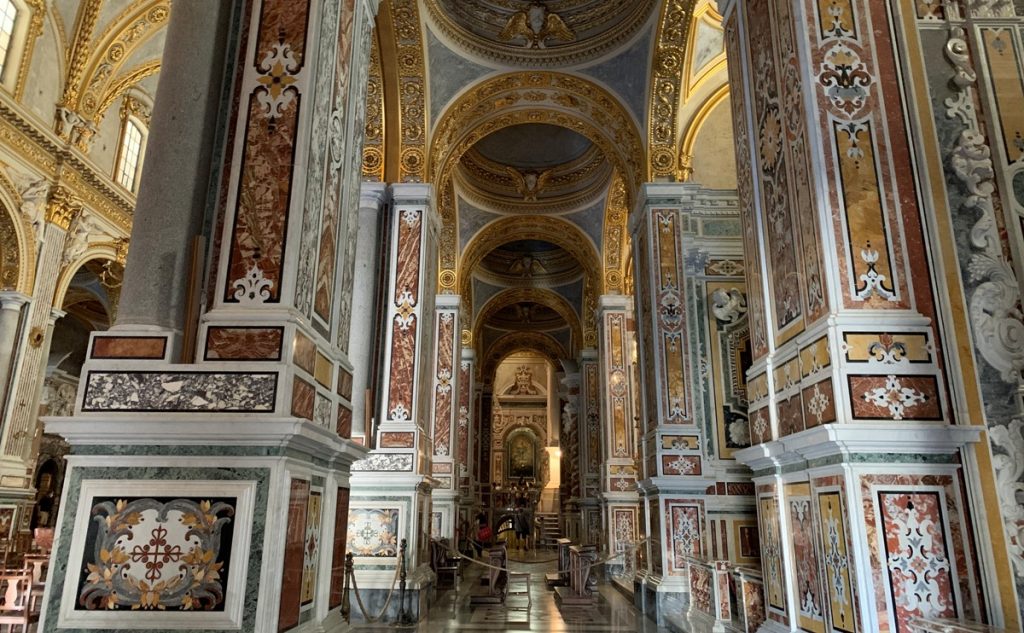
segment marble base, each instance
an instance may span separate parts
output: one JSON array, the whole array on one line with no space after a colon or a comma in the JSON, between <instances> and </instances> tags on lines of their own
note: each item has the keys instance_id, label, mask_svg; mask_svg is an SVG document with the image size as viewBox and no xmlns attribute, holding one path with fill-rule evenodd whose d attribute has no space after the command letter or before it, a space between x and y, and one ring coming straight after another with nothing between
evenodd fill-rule
<instances>
[{"instance_id":1,"label":"marble base","mask_svg":"<svg viewBox=\"0 0 1024 633\"><path fill-rule=\"evenodd\" d=\"M372 617L379 617L380 623L397 624L402 608L398 586L390 603L385 610L383 605L387 599L388 589L360 589L360 596L363 604ZM428 616L429 611L430 597L432 593L432 587L422 587L418 589L407 589L405 596L405 611L414 623ZM368 623L353 594L352 598L351 621L353 625Z\"/></svg>"},{"instance_id":2,"label":"marble base","mask_svg":"<svg viewBox=\"0 0 1024 633\"><path fill-rule=\"evenodd\" d=\"M672 587L659 586L651 583L644 583L642 592L643 596L642 604L636 603L637 608L643 612L647 618L655 622L660 626L666 626L668 614L685 614L689 602L687 594Z\"/></svg>"}]
</instances>

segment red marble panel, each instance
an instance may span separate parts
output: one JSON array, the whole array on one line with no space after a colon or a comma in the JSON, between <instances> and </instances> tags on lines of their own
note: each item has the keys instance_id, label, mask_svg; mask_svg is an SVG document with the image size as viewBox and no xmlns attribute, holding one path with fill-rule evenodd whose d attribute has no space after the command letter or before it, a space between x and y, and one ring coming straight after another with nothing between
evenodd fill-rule
<instances>
[{"instance_id":1,"label":"red marble panel","mask_svg":"<svg viewBox=\"0 0 1024 633\"><path fill-rule=\"evenodd\" d=\"M295 378L293 384L293 388L291 408L292 415L309 420L313 420L313 414L315 395L315 390L313 386L299 378Z\"/></svg>"},{"instance_id":2,"label":"red marble panel","mask_svg":"<svg viewBox=\"0 0 1024 633\"><path fill-rule=\"evenodd\" d=\"M768 409L766 407L750 412L751 426L751 434L753 443L756 444L764 443L772 440L772 434Z\"/></svg>"},{"instance_id":3,"label":"red marble panel","mask_svg":"<svg viewBox=\"0 0 1024 633\"><path fill-rule=\"evenodd\" d=\"M777 403L779 430L780 437L790 435L798 432L804 430L802 411L802 400L799 393L797 393L784 400L780 399Z\"/></svg>"},{"instance_id":4,"label":"red marble panel","mask_svg":"<svg viewBox=\"0 0 1024 633\"><path fill-rule=\"evenodd\" d=\"M818 569L818 558L814 543L814 525L809 483L786 485L789 528L796 572L793 581L795 585L795 594L798 598L797 619L802 628L809 631L824 631L824 603Z\"/></svg>"},{"instance_id":5,"label":"red marble panel","mask_svg":"<svg viewBox=\"0 0 1024 633\"><path fill-rule=\"evenodd\" d=\"M304 62L310 2L290 0L264 0L261 6L257 44L253 64L259 66L266 57L273 56L277 46L287 46L298 66L293 72L297 72Z\"/></svg>"},{"instance_id":6,"label":"red marble panel","mask_svg":"<svg viewBox=\"0 0 1024 633\"><path fill-rule=\"evenodd\" d=\"M350 401L352 400L353 377L352 373L342 368L339 368L337 384L337 394Z\"/></svg>"},{"instance_id":7,"label":"red marble panel","mask_svg":"<svg viewBox=\"0 0 1024 633\"><path fill-rule=\"evenodd\" d=\"M162 360L165 354L167 339L163 337L114 337L98 336L93 339L92 351L90 357L94 359L131 359Z\"/></svg>"},{"instance_id":8,"label":"red marble panel","mask_svg":"<svg viewBox=\"0 0 1024 633\"><path fill-rule=\"evenodd\" d=\"M350 489L338 487L337 492L334 538L329 603L329 608L333 609L341 606L343 595L344 571L347 538L348 516Z\"/></svg>"},{"instance_id":9,"label":"red marble panel","mask_svg":"<svg viewBox=\"0 0 1024 633\"><path fill-rule=\"evenodd\" d=\"M228 327L217 326L208 328L204 360L280 361L282 352L282 345L284 329L279 327L246 327L242 326Z\"/></svg>"},{"instance_id":10,"label":"red marble panel","mask_svg":"<svg viewBox=\"0 0 1024 633\"><path fill-rule=\"evenodd\" d=\"M671 546L671 572L677 574L686 569L685 556L700 558L703 554L703 508L701 502L684 499L666 499L666 536Z\"/></svg>"},{"instance_id":11,"label":"red marble panel","mask_svg":"<svg viewBox=\"0 0 1024 633\"><path fill-rule=\"evenodd\" d=\"M467 362L461 362L459 373L459 405L457 439L457 460L460 466L468 469L470 465L469 454L469 432L471 412L472 365Z\"/></svg>"},{"instance_id":12,"label":"red marble panel","mask_svg":"<svg viewBox=\"0 0 1024 633\"><path fill-rule=\"evenodd\" d=\"M663 475L700 475L702 472L701 461L701 457L696 455L661 455Z\"/></svg>"},{"instance_id":13,"label":"red marble panel","mask_svg":"<svg viewBox=\"0 0 1024 633\"><path fill-rule=\"evenodd\" d=\"M417 324L415 315L410 315L405 323L398 322L398 315L392 331L392 346L390 358L390 379L387 417L396 420L407 420L411 418L415 369L416 334Z\"/></svg>"},{"instance_id":14,"label":"red marble panel","mask_svg":"<svg viewBox=\"0 0 1024 633\"><path fill-rule=\"evenodd\" d=\"M943 420L937 379L933 376L873 376L851 375L848 378L853 415L854 419L877 419L939 421Z\"/></svg>"},{"instance_id":15,"label":"red marble panel","mask_svg":"<svg viewBox=\"0 0 1024 633\"><path fill-rule=\"evenodd\" d=\"M383 432L380 436L380 448L414 448L415 434L412 432Z\"/></svg>"},{"instance_id":16,"label":"red marble panel","mask_svg":"<svg viewBox=\"0 0 1024 633\"><path fill-rule=\"evenodd\" d=\"M237 303L236 292L249 294L251 300L273 303L280 301L283 261L292 185L295 146L297 138L300 96L294 87L284 89L283 96L271 109L261 100L271 91L262 87L250 94L248 118L235 215L224 293L224 302ZM235 284L241 280L249 280L244 285ZM280 1L268 4L292 4Z\"/></svg>"},{"instance_id":17,"label":"red marble panel","mask_svg":"<svg viewBox=\"0 0 1024 633\"><path fill-rule=\"evenodd\" d=\"M742 598L743 602L745 617L745 633L755 633L765 621L765 609L763 587L761 583L743 582L743 594Z\"/></svg>"},{"instance_id":18,"label":"red marble panel","mask_svg":"<svg viewBox=\"0 0 1024 633\"><path fill-rule=\"evenodd\" d=\"M347 407L344 403L339 403L337 414L337 422L336 431L339 436L346 439L350 438L352 430L352 418L353 414L351 409Z\"/></svg>"},{"instance_id":19,"label":"red marble panel","mask_svg":"<svg viewBox=\"0 0 1024 633\"><path fill-rule=\"evenodd\" d=\"M432 464L431 471L434 473L447 474L451 474L453 470L453 465L449 462L436 462Z\"/></svg>"},{"instance_id":20,"label":"red marble panel","mask_svg":"<svg viewBox=\"0 0 1024 633\"><path fill-rule=\"evenodd\" d=\"M306 532L307 507L310 489L309 481L291 479L284 558L278 627L279 632L286 631L297 626L299 622L299 618Z\"/></svg>"}]
</instances>

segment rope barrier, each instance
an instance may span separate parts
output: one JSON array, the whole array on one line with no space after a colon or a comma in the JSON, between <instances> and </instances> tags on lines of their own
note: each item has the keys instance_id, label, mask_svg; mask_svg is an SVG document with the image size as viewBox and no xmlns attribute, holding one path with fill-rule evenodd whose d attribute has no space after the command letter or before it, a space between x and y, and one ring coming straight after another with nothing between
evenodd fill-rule
<instances>
[{"instance_id":1,"label":"rope barrier","mask_svg":"<svg viewBox=\"0 0 1024 633\"><path fill-rule=\"evenodd\" d=\"M508 573L510 570L506 567L499 567L472 557L461 554L449 546L444 546L448 553L476 564L490 569L494 569ZM626 554L626 550L597 560L589 564L590 568L610 561ZM648 540L647 538L631 543L628 547L634 550ZM572 572L571 569L561 569L554 572L559 574ZM552 560L558 560L557 558Z\"/></svg>"}]
</instances>

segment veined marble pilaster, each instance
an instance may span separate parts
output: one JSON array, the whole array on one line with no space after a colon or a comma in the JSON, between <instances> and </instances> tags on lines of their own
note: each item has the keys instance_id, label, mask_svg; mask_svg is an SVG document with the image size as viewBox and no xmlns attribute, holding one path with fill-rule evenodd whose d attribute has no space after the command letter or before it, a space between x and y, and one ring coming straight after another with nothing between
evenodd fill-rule
<instances>
[{"instance_id":1,"label":"veined marble pilaster","mask_svg":"<svg viewBox=\"0 0 1024 633\"><path fill-rule=\"evenodd\" d=\"M435 312L438 219L432 203L432 187L425 184L395 184L391 186L392 203L385 228L391 252L387 253L385 302L380 311L385 318L382 377L378 389L376 409L377 424L374 451L353 466L350 527L363 535L349 544L354 554L359 587L387 593L393 577L393 560L380 560L394 555L385 542L390 537L392 544L407 538L411 587L419 598L416 613L426 614L425 598L433 579L428 562L432 515L432 462L436 447L431 432L435 401L431 390L435 387L435 326L445 325ZM452 363L460 334L454 318L451 338L447 343ZM446 435L450 452L452 427L450 411ZM386 526L372 537L368 526Z\"/></svg>"},{"instance_id":2,"label":"veined marble pilaster","mask_svg":"<svg viewBox=\"0 0 1024 633\"><path fill-rule=\"evenodd\" d=\"M367 451L349 440L353 395L345 315L350 310L357 210L362 96L375 3L350 0L261 0L235 4L232 28L216 29L221 3L184 3L171 14L165 64L173 64L195 33L215 39L236 72L234 109L222 123L228 129L210 270L208 312L200 318L195 363L177 364L175 334L158 324L120 320L116 328L91 336L74 417L47 419L48 429L65 437L73 448L40 631L92 628L147 630L223 628L251 632L338 630L342 625L340 606L349 513L351 464ZM187 563L180 566L126 565L130 554L115 540L125 533L137 541L160 538ZM160 232L160 214L137 215L133 234ZM153 180L173 181L175 174L146 171ZM205 104L219 110L220 98Z\"/></svg>"},{"instance_id":3,"label":"veined marble pilaster","mask_svg":"<svg viewBox=\"0 0 1024 633\"><path fill-rule=\"evenodd\" d=\"M476 395L475 375L476 367L475 351L471 348L462 347L460 351L458 403L456 438L456 473L459 498L459 511L456 529L470 530L472 526L470 512L476 501L477 479L476 464L477 438L475 433Z\"/></svg>"},{"instance_id":4,"label":"veined marble pilaster","mask_svg":"<svg viewBox=\"0 0 1024 633\"><path fill-rule=\"evenodd\" d=\"M460 318L460 297L453 295L439 295L436 300L432 389L432 422L431 437L433 454L431 468L434 481L433 500L431 519L431 536L454 539L458 519L456 506L459 493L458 486L459 427L461 418L459 411L461 379L460 374L461 331Z\"/></svg>"}]
</instances>

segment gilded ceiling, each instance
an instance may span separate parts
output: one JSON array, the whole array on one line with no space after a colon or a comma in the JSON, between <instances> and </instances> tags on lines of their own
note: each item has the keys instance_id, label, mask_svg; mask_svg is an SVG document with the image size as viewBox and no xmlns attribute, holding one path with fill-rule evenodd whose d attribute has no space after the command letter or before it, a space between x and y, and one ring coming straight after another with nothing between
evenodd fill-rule
<instances>
[{"instance_id":1,"label":"gilded ceiling","mask_svg":"<svg viewBox=\"0 0 1024 633\"><path fill-rule=\"evenodd\" d=\"M441 32L464 48L471 55L496 64L531 68L576 65L604 54L625 42L642 27L656 4L656 0L550 0L543 2L532 0L425 0L431 19Z\"/></svg>"}]
</instances>

